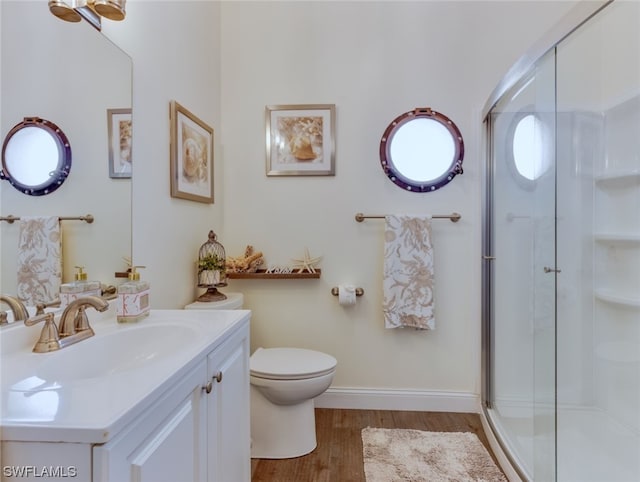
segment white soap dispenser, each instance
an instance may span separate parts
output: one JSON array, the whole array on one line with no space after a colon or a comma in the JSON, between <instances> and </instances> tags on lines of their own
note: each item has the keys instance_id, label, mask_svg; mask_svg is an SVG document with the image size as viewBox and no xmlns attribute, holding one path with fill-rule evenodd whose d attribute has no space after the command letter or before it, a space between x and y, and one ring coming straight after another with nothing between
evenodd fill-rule
<instances>
[{"instance_id":1,"label":"white soap dispenser","mask_svg":"<svg viewBox=\"0 0 640 482\"><path fill-rule=\"evenodd\" d=\"M83 266L75 266L76 270L74 282L65 283L60 286L60 306L63 308L73 301L79 298L89 296L102 296L101 283L98 281L87 281L87 273L86 273Z\"/></svg>"},{"instance_id":2,"label":"white soap dispenser","mask_svg":"<svg viewBox=\"0 0 640 482\"><path fill-rule=\"evenodd\" d=\"M128 276L128 281L118 286L117 306L116 319L120 323L136 322L149 315L150 307L149 298L150 286L149 282L140 279L140 274L136 270L146 266L132 266Z\"/></svg>"}]
</instances>

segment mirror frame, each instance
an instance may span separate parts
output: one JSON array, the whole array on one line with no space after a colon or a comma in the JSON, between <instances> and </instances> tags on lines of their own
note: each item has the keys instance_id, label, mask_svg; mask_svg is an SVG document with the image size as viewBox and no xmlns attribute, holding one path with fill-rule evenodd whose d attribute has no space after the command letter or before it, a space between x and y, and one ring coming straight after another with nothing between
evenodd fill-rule
<instances>
[{"instance_id":1,"label":"mirror frame","mask_svg":"<svg viewBox=\"0 0 640 482\"><path fill-rule=\"evenodd\" d=\"M393 183L407 191L414 192L430 192L438 189L447 184L458 174L463 174L462 164L464 156L464 143L461 133L455 124L446 116L427 107L417 108L412 111L406 112L394 119L385 130L380 143L380 160L383 171ZM425 181L419 181L409 178L397 169L391 155L391 146L394 136L403 125L414 120L423 118L436 121L446 128L452 137L454 144L454 155L448 168L441 176Z\"/></svg>"},{"instance_id":2,"label":"mirror frame","mask_svg":"<svg viewBox=\"0 0 640 482\"><path fill-rule=\"evenodd\" d=\"M0 179L7 180L16 189L27 195L36 196L50 194L60 187L66 179L70 173L72 156L70 144L68 139L64 133L57 125L50 121L37 117L25 117L23 121L14 126L9 132L5 138L2 149L2 170L0 170ZM35 185L29 185L21 182L13 177L7 165L5 157L6 150L14 135L26 128L35 128L42 129L52 137L58 149L58 162L55 170L51 171L48 178L45 182Z\"/></svg>"}]
</instances>

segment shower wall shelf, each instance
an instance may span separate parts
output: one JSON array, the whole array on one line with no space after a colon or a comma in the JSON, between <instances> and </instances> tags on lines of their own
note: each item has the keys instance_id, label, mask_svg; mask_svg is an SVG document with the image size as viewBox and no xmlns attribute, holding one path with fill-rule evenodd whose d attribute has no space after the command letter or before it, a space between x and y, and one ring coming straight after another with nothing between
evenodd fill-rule
<instances>
[{"instance_id":1,"label":"shower wall shelf","mask_svg":"<svg viewBox=\"0 0 640 482\"><path fill-rule=\"evenodd\" d=\"M260 269L252 273L237 273L227 272L227 278L234 279L318 279L321 275L321 270L316 268L315 273L304 272L300 273L295 272L289 273L275 273L271 272L267 273L265 269Z\"/></svg>"},{"instance_id":2,"label":"shower wall shelf","mask_svg":"<svg viewBox=\"0 0 640 482\"><path fill-rule=\"evenodd\" d=\"M615 245L640 245L640 234L632 234L610 233L596 233L593 238L598 242L606 244Z\"/></svg>"},{"instance_id":3,"label":"shower wall shelf","mask_svg":"<svg viewBox=\"0 0 640 482\"><path fill-rule=\"evenodd\" d=\"M595 183L603 187L609 187L613 188L620 187L630 187L640 182L640 170L631 170L627 171L617 171L610 173L606 173L595 176Z\"/></svg>"},{"instance_id":4,"label":"shower wall shelf","mask_svg":"<svg viewBox=\"0 0 640 482\"><path fill-rule=\"evenodd\" d=\"M640 308L640 298L635 298L628 296L624 296L605 290L596 290L595 294L595 298L601 301L607 302L613 304L629 307L636 308Z\"/></svg>"}]
</instances>

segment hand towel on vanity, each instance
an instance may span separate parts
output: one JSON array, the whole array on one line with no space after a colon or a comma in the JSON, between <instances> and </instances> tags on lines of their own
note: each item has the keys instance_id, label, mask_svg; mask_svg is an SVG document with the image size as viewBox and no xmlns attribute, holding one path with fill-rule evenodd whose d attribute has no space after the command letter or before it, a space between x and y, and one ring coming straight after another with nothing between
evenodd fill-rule
<instances>
[{"instance_id":1,"label":"hand towel on vanity","mask_svg":"<svg viewBox=\"0 0 640 482\"><path fill-rule=\"evenodd\" d=\"M30 305L53 300L59 297L59 290L62 277L61 240L62 236L59 217L22 217L19 223L19 234L17 264L17 295L25 304Z\"/></svg>"},{"instance_id":2,"label":"hand towel on vanity","mask_svg":"<svg viewBox=\"0 0 640 482\"><path fill-rule=\"evenodd\" d=\"M429 330L435 328L433 291L434 287L434 264L431 240L431 216L420 217L389 215L385 217L385 236L383 282L383 309L386 328L410 327Z\"/></svg>"}]
</instances>

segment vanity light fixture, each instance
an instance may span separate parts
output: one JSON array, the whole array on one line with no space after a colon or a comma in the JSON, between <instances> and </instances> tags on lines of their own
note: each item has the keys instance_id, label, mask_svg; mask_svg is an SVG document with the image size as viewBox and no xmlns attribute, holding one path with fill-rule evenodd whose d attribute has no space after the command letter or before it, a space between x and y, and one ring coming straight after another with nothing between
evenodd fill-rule
<instances>
[{"instance_id":1,"label":"vanity light fixture","mask_svg":"<svg viewBox=\"0 0 640 482\"><path fill-rule=\"evenodd\" d=\"M93 9L100 15L108 19L116 21L122 21L125 17L125 8L126 0L94 0L94 2L88 2L94 4Z\"/></svg>"},{"instance_id":2,"label":"vanity light fixture","mask_svg":"<svg viewBox=\"0 0 640 482\"><path fill-rule=\"evenodd\" d=\"M71 22L79 22L83 19L89 22L96 30L101 30L101 17L111 20L119 21L124 19L126 14L125 9L126 0L49 0L49 8L51 13L55 16L63 20Z\"/></svg>"}]
</instances>

